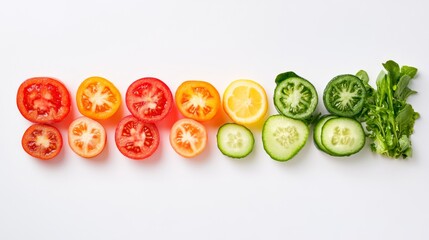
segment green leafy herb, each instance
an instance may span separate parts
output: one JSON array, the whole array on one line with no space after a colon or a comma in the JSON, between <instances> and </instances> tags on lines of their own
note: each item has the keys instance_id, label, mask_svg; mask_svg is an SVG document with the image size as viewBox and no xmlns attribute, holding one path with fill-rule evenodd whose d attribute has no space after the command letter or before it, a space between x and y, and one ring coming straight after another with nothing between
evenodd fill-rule
<instances>
[{"instance_id":1,"label":"green leafy herb","mask_svg":"<svg viewBox=\"0 0 429 240\"><path fill-rule=\"evenodd\" d=\"M362 70L356 74L363 82L367 91L367 98L364 107L358 119L365 122L368 135L372 140L371 147L372 151L389 157L396 158L402 157L404 158L411 157L412 150L410 137L414 130L414 126L415 120L419 118L419 114L406 101L409 96L416 93L408 87L410 80L416 76L417 72L416 68L408 66L400 66L395 62L391 60L383 64L385 70L381 71L376 81L377 89L373 89L369 84L369 79L367 73Z\"/></svg>"}]
</instances>

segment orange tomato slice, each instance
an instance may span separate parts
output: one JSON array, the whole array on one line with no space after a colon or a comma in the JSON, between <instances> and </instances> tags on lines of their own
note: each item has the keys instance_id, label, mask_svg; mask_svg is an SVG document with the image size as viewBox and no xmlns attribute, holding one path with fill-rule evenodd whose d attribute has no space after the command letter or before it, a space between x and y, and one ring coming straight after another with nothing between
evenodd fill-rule
<instances>
[{"instance_id":1,"label":"orange tomato slice","mask_svg":"<svg viewBox=\"0 0 429 240\"><path fill-rule=\"evenodd\" d=\"M105 146L106 140L106 133L104 128L101 124L96 121L86 117L80 117L73 121L70 125L68 131L68 139L69 145L74 152L80 156L87 158L94 157L101 153Z\"/></svg>"},{"instance_id":2,"label":"orange tomato slice","mask_svg":"<svg viewBox=\"0 0 429 240\"><path fill-rule=\"evenodd\" d=\"M184 81L178 88L176 92L175 97L176 104L179 110L186 118L190 118L199 121L206 121L211 119L215 116L218 111L220 104L220 97L218 92L214 86L207 82L203 81Z\"/></svg>"},{"instance_id":3,"label":"orange tomato slice","mask_svg":"<svg viewBox=\"0 0 429 240\"><path fill-rule=\"evenodd\" d=\"M205 127L197 121L190 119L180 119L175 123L171 129L170 137L170 141L171 145L176 152L180 155L187 158L195 157L203 151L206 146L207 140L207 133Z\"/></svg>"},{"instance_id":4,"label":"orange tomato slice","mask_svg":"<svg viewBox=\"0 0 429 240\"><path fill-rule=\"evenodd\" d=\"M76 96L76 100L79 112L83 115L93 119L106 119L112 116L119 108L121 104L121 97L120 93L116 87L111 82L104 78L100 77L91 77L84 80L80 85L77 92Z\"/></svg>"}]
</instances>

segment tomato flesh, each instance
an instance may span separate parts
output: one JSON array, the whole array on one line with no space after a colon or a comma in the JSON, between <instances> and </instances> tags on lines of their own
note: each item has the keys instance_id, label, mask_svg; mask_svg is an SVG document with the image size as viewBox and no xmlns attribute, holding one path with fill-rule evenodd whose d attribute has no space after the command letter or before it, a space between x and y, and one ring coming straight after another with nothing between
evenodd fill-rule
<instances>
[{"instance_id":1,"label":"tomato flesh","mask_svg":"<svg viewBox=\"0 0 429 240\"><path fill-rule=\"evenodd\" d=\"M58 155L61 150L62 146L62 137L58 129L52 126L45 124L32 124L25 132L22 138L22 146L25 151L30 155L37 158L44 160L48 160L53 158Z\"/></svg>"},{"instance_id":2,"label":"tomato flesh","mask_svg":"<svg viewBox=\"0 0 429 240\"><path fill-rule=\"evenodd\" d=\"M112 83L106 79L101 77L90 77L83 81L79 87L76 96L76 100L78 107L79 111L84 115L93 119L106 119L110 117L119 109L121 102L121 97L120 93L116 87Z\"/></svg>"},{"instance_id":3,"label":"tomato flesh","mask_svg":"<svg viewBox=\"0 0 429 240\"><path fill-rule=\"evenodd\" d=\"M106 135L104 127L96 121L86 117L80 117L72 122L69 127L68 134L68 138L69 144L73 151L80 156L87 158L94 157L101 153L105 146L106 139Z\"/></svg>"},{"instance_id":4,"label":"tomato flesh","mask_svg":"<svg viewBox=\"0 0 429 240\"><path fill-rule=\"evenodd\" d=\"M171 130L170 137L170 142L174 150L180 155L187 158L194 157L201 153L204 149L206 145L207 139L207 133L204 126L198 122L194 120L190 119L181 119L176 122L173 126Z\"/></svg>"},{"instance_id":5,"label":"tomato flesh","mask_svg":"<svg viewBox=\"0 0 429 240\"><path fill-rule=\"evenodd\" d=\"M306 119L310 117L314 112L318 104L318 97L317 92L313 85L307 80L296 75L293 73L294 75L290 77L282 79L280 73L276 80L277 85L274 92L274 104L276 108L279 113L291 118L298 119ZM282 74L287 74L291 72L289 72Z\"/></svg>"},{"instance_id":6,"label":"tomato flesh","mask_svg":"<svg viewBox=\"0 0 429 240\"><path fill-rule=\"evenodd\" d=\"M158 147L160 142L158 129L154 124L150 123L146 123L140 120L135 117L130 115L122 119L118 125L115 132L115 140L117 147L122 154L127 157L133 159L139 160L144 159L150 156L155 152Z\"/></svg>"},{"instance_id":7,"label":"tomato flesh","mask_svg":"<svg viewBox=\"0 0 429 240\"><path fill-rule=\"evenodd\" d=\"M343 74L335 77L329 82L325 88L323 96L324 105L329 112L335 115L346 117L351 117L355 116L361 112L365 102L366 94L365 86L359 78L353 75L347 74Z\"/></svg>"},{"instance_id":8,"label":"tomato flesh","mask_svg":"<svg viewBox=\"0 0 429 240\"><path fill-rule=\"evenodd\" d=\"M19 110L24 117L30 121L37 123L45 123L58 122L64 119L68 114L70 110L70 96L68 91L64 85L56 79L45 77L38 77L34 78L31 78L23 82L18 89L17 98L17 105Z\"/></svg>"},{"instance_id":9,"label":"tomato flesh","mask_svg":"<svg viewBox=\"0 0 429 240\"><path fill-rule=\"evenodd\" d=\"M220 102L220 97L217 91L210 83L202 81L185 81L177 89L175 97L177 106L179 110L186 118L190 118L199 121L206 121L212 119L216 114L219 108Z\"/></svg>"},{"instance_id":10,"label":"tomato flesh","mask_svg":"<svg viewBox=\"0 0 429 240\"><path fill-rule=\"evenodd\" d=\"M158 79L154 78L143 78L138 80L131 84L127 91L126 96L126 101L127 107L133 116L145 122L155 122L164 119L170 111L172 106L173 97L171 92L169 88L165 83Z\"/></svg>"}]
</instances>

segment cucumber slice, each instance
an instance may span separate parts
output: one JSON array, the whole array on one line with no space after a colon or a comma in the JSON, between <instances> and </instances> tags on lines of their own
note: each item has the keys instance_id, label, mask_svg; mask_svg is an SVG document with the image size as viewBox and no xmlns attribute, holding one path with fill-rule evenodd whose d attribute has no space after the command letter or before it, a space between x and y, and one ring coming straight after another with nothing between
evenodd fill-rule
<instances>
[{"instance_id":1,"label":"cucumber slice","mask_svg":"<svg viewBox=\"0 0 429 240\"><path fill-rule=\"evenodd\" d=\"M308 81L292 72L287 72L278 75L275 81L276 81L277 85L274 92L274 104L276 108L279 113L291 118L298 119L302 120L308 118L312 115L316 108L318 103L318 96L315 87Z\"/></svg>"},{"instance_id":2,"label":"cucumber slice","mask_svg":"<svg viewBox=\"0 0 429 240\"><path fill-rule=\"evenodd\" d=\"M275 115L268 118L264 124L262 132L262 136L263 146L268 155L273 159L279 161L287 161L293 157L302 149L306 142L308 138L309 132L309 128L303 121L294 119L281 115Z\"/></svg>"},{"instance_id":3,"label":"cucumber slice","mask_svg":"<svg viewBox=\"0 0 429 240\"><path fill-rule=\"evenodd\" d=\"M330 81L325 88L323 98L324 104L327 110L331 113L339 116L346 117L351 117L356 115L361 112L365 101L366 91L364 86L361 80L358 77L348 74L337 76Z\"/></svg>"},{"instance_id":4,"label":"cucumber slice","mask_svg":"<svg viewBox=\"0 0 429 240\"><path fill-rule=\"evenodd\" d=\"M344 117L339 117L337 118L332 118L326 121L322 128L321 135L321 142L328 152L328 153L332 153L337 156L348 156L354 154L358 152L364 147L365 143L365 134L361 123L353 119Z\"/></svg>"},{"instance_id":5,"label":"cucumber slice","mask_svg":"<svg viewBox=\"0 0 429 240\"><path fill-rule=\"evenodd\" d=\"M254 145L254 138L252 132L247 128L241 125L233 123L226 123L219 128L217 135L217 145L220 151L225 155L232 158L241 158L245 157L252 152Z\"/></svg>"},{"instance_id":6,"label":"cucumber slice","mask_svg":"<svg viewBox=\"0 0 429 240\"><path fill-rule=\"evenodd\" d=\"M323 146L321 138L322 132L322 128L327 121L333 118L337 118L339 116L331 115L326 115L321 118L318 121L314 127L313 132L313 139L315 144L318 149L322 151L331 155L335 155L334 154L330 152Z\"/></svg>"}]
</instances>

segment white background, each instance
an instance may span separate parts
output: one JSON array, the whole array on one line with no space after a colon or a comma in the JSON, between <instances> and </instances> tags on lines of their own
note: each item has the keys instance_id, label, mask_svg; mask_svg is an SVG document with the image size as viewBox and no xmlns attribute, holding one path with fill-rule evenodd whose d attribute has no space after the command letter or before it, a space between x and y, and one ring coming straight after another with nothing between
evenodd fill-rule
<instances>
[{"instance_id":1,"label":"white background","mask_svg":"<svg viewBox=\"0 0 429 240\"><path fill-rule=\"evenodd\" d=\"M427 1L368 1L267 1L105 1L0 1L1 152L0 167L0 239L429 239L429 161L426 156L428 128L427 113L429 50L429 5ZM215 139L217 128L228 120L222 112L217 120L206 123L209 133L209 145L203 154L193 159L182 159L172 149L168 141L170 122L160 122L161 144L155 155L146 161L134 161L121 156L114 143L114 127L121 117L128 114L125 105L112 120L102 122L108 133L108 145L102 154L94 159L83 159L73 153L66 142L59 157L51 161L42 161L29 157L22 149L20 141L23 133L30 124L18 112L15 101L18 85L27 78L37 76L52 76L64 81L73 98L73 113L63 122L57 125L66 141L66 127L79 114L75 105L74 96L81 81L90 76L100 75L115 83L123 95L130 84L139 77L152 76L165 80L173 92L183 80L201 79L212 83L222 94L228 83L239 78L254 79L265 86L270 102L269 114L276 113L272 101L275 77L278 73L292 70L313 82L321 97L325 85L334 76L364 69L369 72L373 85L382 63L390 59L419 68L419 75L410 85L420 93L409 98L420 115L413 137L414 156L408 160L391 160L371 153L368 146L350 158L333 158L318 151L310 140L298 155L287 163L275 162L266 155L262 147L260 128L253 128L256 140L254 152L247 159L235 160L224 157L217 149ZM320 100L319 111L326 112Z\"/></svg>"}]
</instances>

